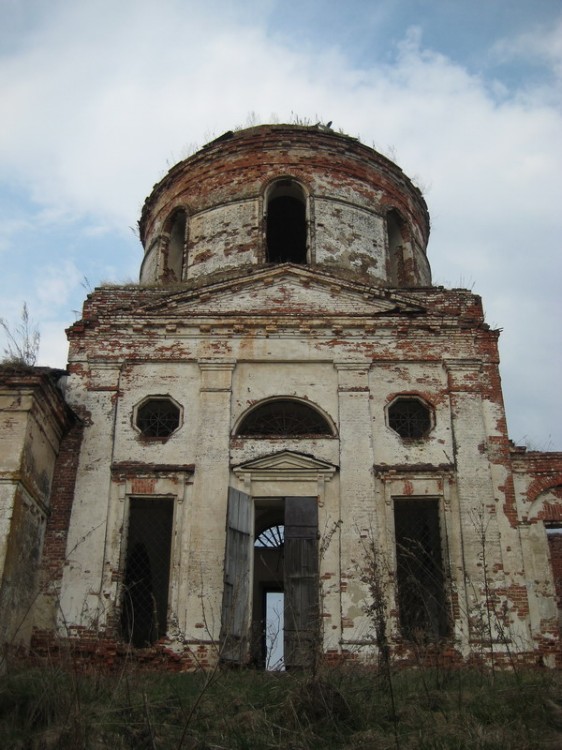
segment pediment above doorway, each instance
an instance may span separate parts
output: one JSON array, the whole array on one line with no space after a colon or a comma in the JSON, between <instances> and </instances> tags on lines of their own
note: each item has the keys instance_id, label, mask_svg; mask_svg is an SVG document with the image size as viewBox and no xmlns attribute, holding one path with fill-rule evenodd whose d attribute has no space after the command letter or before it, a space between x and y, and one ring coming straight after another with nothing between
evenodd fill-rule
<instances>
[{"instance_id":1,"label":"pediment above doorway","mask_svg":"<svg viewBox=\"0 0 562 750\"><path fill-rule=\"evenodd\" d=\"M263 481L272 482L329 480L337 472L338 467L330 463L305 454L289 451L282 451L246 462L233 468L233 473L240 479L247 482Z\"/></svg>"}]
</instances>

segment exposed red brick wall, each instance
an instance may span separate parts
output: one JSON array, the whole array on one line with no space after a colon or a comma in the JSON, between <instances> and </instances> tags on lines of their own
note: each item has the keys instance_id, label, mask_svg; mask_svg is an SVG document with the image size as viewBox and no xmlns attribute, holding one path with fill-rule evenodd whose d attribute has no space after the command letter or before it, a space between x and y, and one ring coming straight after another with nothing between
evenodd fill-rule
<instances>
[{"instance_id":1,"label":"exposed red brick wall","mask_svg":"<svg viewBox=\"0 0 562 750\"><path fill-rule=\"evenodd\" d=\"M50 631L35 631L30 660L41 663L47 658L51 664L55 661L84 672L101 669L110 671L121 668L126 664L151 670L179 672L184 671L209 670L217 664L219 649L218 643L197 642L186 644L180 649L170 647L170 643L163 640L146 649L136 649L123 642L109 638L99 637L91 631L85 629L73 638L58 638Z\"/></svg>"},{"instance_id":2,"label":"exposed red brick wall","mask_svg":"<svg viewBox=\"0 0 562 750\"><path fill-rule=\"evenodd\" d=\"M66 551L66 547L70 518L74 496L74 491L78 466L80 448L83 434L83 423L77 420L62 440L54 471L52 487L50 514L47 521L43 552L42 567L42 577L44 581L54 582L61 580Z\"/></svg>"},{"instance_id":3,"label":"exposed red brick wall","mask_svg":"<svg viewBox=\"0 0 562 750\"><path fill-rule=\"evenodd\" d=\"M349 181L356 180L377 185L383 192L387 201L400 208L421 230L426 239L429 233L429 218L425 202L421 194L393 162L354 139L337 133L321 132L314 128L282 125L264 125L224 135L207 145L194 155L174 166L156 187L145 203L139 225L141 242L150 244L152 226L160 203L166 201L166 191L172 183L181 184L181 192L190 196L190 209L197 211L207 208L210 201L221 203L232 197L246 197L253 194L271 175L271 164L278 165L282 174L292 173L311 189L321 175L341 188Z\"/></svg>"}]
</instances>

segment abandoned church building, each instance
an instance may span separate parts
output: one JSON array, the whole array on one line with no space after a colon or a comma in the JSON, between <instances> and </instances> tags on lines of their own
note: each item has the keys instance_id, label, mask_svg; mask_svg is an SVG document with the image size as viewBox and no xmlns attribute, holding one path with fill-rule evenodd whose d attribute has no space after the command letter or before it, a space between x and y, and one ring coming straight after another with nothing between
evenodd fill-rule
<instances>
[{"instance_id":1,"label":"abandoned church building","mask_svg":"<svg viewBox=\"0 0 562 750\"><path fill-rule=\"evenodd\" d=\"M146 200L139 225L144 254L138 285L102 286L87 296L81 319L70 326L68 370L3 366L0 375L0 608L0 637L6 653L50 654L71 647L86 658L112 663L126 655L167 668L190 669L222 662L265 667L281 659L287 668L350 659L375 663L382 644L387 644L394 659L407 661L422 649L441 649L455 659L518 659L550 666L560 665L560 605L562 589L562 455L516 448L508 439L499 372L498 333L485 324L481 299L470 291L432 286L428 257L429 217L423 195L394 163L357 140L322 127L270 125L226 133L171 169Z\"/></svg>"}]
</instances>

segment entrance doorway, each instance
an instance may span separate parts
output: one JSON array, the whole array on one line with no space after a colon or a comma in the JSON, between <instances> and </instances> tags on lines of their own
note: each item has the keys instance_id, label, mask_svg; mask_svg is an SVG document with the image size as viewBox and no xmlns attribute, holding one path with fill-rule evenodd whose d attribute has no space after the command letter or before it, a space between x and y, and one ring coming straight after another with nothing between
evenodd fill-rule
<instances>
[{"instance_id":1,"label":"entrance doorway","mask_svg":"<svg viewBox=\"0 0 562 750\"><path fill-rule=\"evenodd\" d=\"M317 646L319 627L318 532L318 506L316 497L287 497L251 499L243 493L232 489L229 498L229 509L221 637L221 653L225 661L241 663L251 662L262 668L275 669L309 666L312 662Z\"/></svg>"},{"instance_id":2,"label":"entrance doorway","mask_svg":"<svg viewBox=\"0 0 562 750\"><path fill-rule=\"evenodd\" d=\"M148 647L165 634L167 629L168 599L173 516L174 509L173 500L165 498L131 498L130 503L127 542L127 555L125 568L121 617L122 638L137 648Z\"/></svg>"},{"instance_id":3,"label":"entrance doorway","mask_svg":"<svg viewBox=\"0 0 562 750\"><path fill-rule=\"evenodd\" d=\"M254 537L252 603L252 639L250 644L251 660L259 667L271 670L284 670L284 582L285 538L285 503L284 498L257 499L254 504ZM282 605L283 611L278 613Z\"/></svg>"},{"instance_id":4,"label":"entrance doorway","mask_svg":"<svg viewBox=\"0 0 562 750\"><path fill-rule=\"evenodd\" d=\"M449 629L448 611L445 590L442 557L442 545L439 524L439 505L437 500L421 498L417 499L396 499L394 505L399 616L402 635L409 640L437 640L448 635Z\"/></svg>"}]
</instances>

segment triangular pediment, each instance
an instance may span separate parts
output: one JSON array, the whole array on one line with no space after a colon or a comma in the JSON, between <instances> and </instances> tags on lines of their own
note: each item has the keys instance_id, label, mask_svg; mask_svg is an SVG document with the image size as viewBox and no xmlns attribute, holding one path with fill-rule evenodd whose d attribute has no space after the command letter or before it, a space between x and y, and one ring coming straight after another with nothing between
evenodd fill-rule
<instances>
[{"instance_id":1,"label":"triangular pediment","mask_svg":"<svg viewBox=\"0 0 562 750\"><path fill-rule=\"evenodd\" d=\"M234 468L234 473L239 476L250 475L255 479L263 477L272 478L278 476L285 478L311 478L321 476L329 478L337 471L337 467L330 463L305 454L298 453L291 451L282 451L246 462Z\"/></svg>"},{"instance_id":2,"label":"triangular pediment","mask_svg":"<svg viewBox=\"0 0 562 750\"><path fill-rule=\"evenodd\" d=\"M324 314L383 315L422 313L424 309L404 295L360 282L341 279L316 267L286 265L254 269L244 274L175 292L142 310L145 315L173 317L225 315L320 315Z\"/></svg>"}]
</instances>

